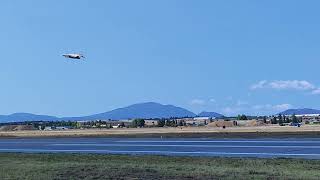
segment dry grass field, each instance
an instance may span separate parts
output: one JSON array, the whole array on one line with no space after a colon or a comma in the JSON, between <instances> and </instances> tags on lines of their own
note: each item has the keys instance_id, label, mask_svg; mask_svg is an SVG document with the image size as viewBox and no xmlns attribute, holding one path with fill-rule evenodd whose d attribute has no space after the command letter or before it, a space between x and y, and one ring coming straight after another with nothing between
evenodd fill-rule
<instances>
[{"instance_id":1,"label":"dry grass field","mask_svg":"<svg viewBox=\"0 0 320 180\"><path fill-rule=\"evenodd\" d=\"M0 131L0 137L96 137L155 137L222 137L229 137L264 136L292 135L301 136L313 136L320 135L320 125L307 125L300 127L284 126L280 126L276 125L274 126L266 126L244 127L229 127L225 129L214 127L197 127L157 128L128 128L106 129L80 129L62 130L48 131L30 130L8 131Z\"/></svg>"}]
</instances>

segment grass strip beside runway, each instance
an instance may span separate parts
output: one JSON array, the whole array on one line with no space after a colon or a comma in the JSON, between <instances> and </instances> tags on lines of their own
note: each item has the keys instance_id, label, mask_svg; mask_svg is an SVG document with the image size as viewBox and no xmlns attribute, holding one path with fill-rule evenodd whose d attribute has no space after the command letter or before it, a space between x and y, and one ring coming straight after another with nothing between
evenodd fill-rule
<instances>
[{"instance_id":1,"label":"grass strip beside runway","mask_svg":"<svg viewBox=\"0 0 320 180\"><path fill-rule=\"evenodd\" d=\"M320 160L288 159L264 159L242 158L217 158L195 157L179 157L157 156L141 156L119 155L80 154L31 154L9 153L0 153L0 179L236 179L295 179L316 179L320 177Z\"/></svg>"}]
</instances>

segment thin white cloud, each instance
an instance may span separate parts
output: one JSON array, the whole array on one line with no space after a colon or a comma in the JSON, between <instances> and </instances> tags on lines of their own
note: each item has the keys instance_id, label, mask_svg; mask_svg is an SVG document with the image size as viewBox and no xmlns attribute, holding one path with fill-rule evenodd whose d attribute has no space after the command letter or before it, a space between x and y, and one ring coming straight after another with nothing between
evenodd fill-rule
<instances>
[{"instance_id":1,"label":"thin white cloud","mask_svg":"<svg viewBox=\"0 0 320 180\"><path fill-rule=\"evenodd\" d=\"M281 111L287 110L293 107L291 104L281 104L277 105L274 105L273 108L274 110Z\"/></svg>"},{"instance_id":2,"label":"thin white cloud","mask_svg":"<svg viewBox=\"0 0 320 180\"><path fill-rule=\"evenodd\" d=\"M301 81L295 80L293 81L278 81L270 82L271 87L275 89L288 89L305 90L310 90L315 88L315 86L309 82L307 81Z\"/></svg>"},{"instance_id":3,"label":"thin white cloud","mask_svg":"<svg viewBox=\"0 0 320 180\"><path fill-rule=\"evenodd\" d=\"M265 88L267 85L267 81L266 80L262 80L262 81L257 82L259 83L254 84L249 88L252 89L252 90Z\"/></svg>"},{"instance_id":4,"label":"thin white cloud","mask_svg":"<svg viewBox=\"0 0 320 180\"><path fill-rule=\"evenodd\" d=\"M229 101L232 101L233 99L233 97L231 96L229 96L225 98Z\"/></svg>"},{"instance_id":5,"label":"thin white cloud","mask_svg":"<svg viewBox=\"0 0 320 180\"><path fill-rule=\"evenodd\" d=\"M262 111L283 111L289 109L293 107L291 104L286 103L284 104L280 104L274 105L268 104L262 105L258 105L252 106L252 109Z\"/></svg>"},{"instance_id":6,"label":"thin white cloud","mask_svg":"<svg viewBox=\"0 0 320 180\"><path fill-rule=\"evenodd\" d=\"M269 109L273 107L271 106L273 105L267 104L263 105L256 105L252 106L252 109L257 110L265 109Z\"/></svg>"},{"instance_id":7,"label":"thin white cloud","mask_svg":"<svg viewBox=\"0 0 320 180\"><path fill-rule=\"evenodd\" d=\"M225 107L221 109L221 112L226 115L236 115L240 113L243 113L244 110L246 110L240 107Z\"/></svg>"},{"instance_id":8,"label":"thin white cloud","mask_svg":"<svg viewBox=\"0 0 320 180\"><path fill-rule=\"evenodd\" d=\"M237 106L241 106L248 105L250 104L246 101L238 100L236 104Z\"/></svg>"},{"instance_id":9,"label":"thin white cloud","mask_svg":"<svg viewBox=\"0 0 320 180\"><path fill-rule=\"evenodd\" d=\"M282 103L284 104L278 104L274 105L270 104L256 105L250 106L246 105L240 106L230 106L222 108L221 111L224 114L228 116L234 116L239 114L258 115L269 115L281 112L294 107L293 105L286 103Z\"/></svg>"},{"instance_id":10,"label":"thin white cloud","mask_svg":"<svg viewBox=\"0 0 320 180\"><path fill-rule=\"evenodd\" d=\"M305 80L285 80L269 81L263 80L251 86L250 89L254 90L259 89L269 89L286 90L290 90L288 89L295 90L312 90L316 89L316 86L313 84Z\"/></svg>"},{"instance_id":11,"label":"thin white cloud","mask_svg":"<svg viewBox=\"0 0 320 180\"><path fill-rule=\"evenodd\" d=\"M215 99L211 98L209 101L213 103L217 102L216 101Z\"/></svg>"},{"instance_id":12,"label":"thin white cloud","mask_svg":"<svg viewBox=\"0 0 320 180\"><path fill-rule=\"evenodd\" d=\"M194 99L190 101L190 104L193 105L205 105L206 103L206 101L201 99Z\"/></svg>"},{"instance_id":13,"label":"thin white cloud","mask_svg":"<svg viewBox=\"0 0 320 180\"><path fill-rule=\"evenodd\" d=\"M316 88L318 89L314 89L311 93L311 94L316 95L320 95L320 88Z\"/></svg>"},{"instance_id":14,"label":"thin white cloud","mask_svg":"<svg viewBox=\"0 0 320 180\"><path fill-rule=\"evenodd\" d=\"M308 91L310 94L315 95L320 95L320 88L313 84L305 80L286 80L268 81L264 80L262 81L257 82L259 83L254 84L249 88L252 90L263 89L267 89L286 90L291 90Z\"/></svg>"}]
</instances>

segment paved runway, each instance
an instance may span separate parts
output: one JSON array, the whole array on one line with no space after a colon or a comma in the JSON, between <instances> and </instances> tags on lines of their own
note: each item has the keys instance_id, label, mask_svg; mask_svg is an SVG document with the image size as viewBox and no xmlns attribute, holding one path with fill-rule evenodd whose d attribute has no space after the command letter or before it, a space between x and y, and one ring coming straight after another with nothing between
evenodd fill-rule
<instances>
[{"instance_id":1,"label":"paved runway","mask_svg":"<svg viewBox=\"0 0 320 180\"><path fill-rule=\"evenodd\" d=\"M119 138L50 138L43 139L37 138L32 138L28 139L0 139L0 152L14 152L37 153L57 153L61 152L66 153L95 153L118 154L147 154L183 156L206 156L239 157L258 157L265 158L282 157L297 158L320 159L320 138L316 138L310 139L306 138L288 139L203 139L199 138L195 139L191 138L185 139L157 139L153 138L141 139Z\"/></svg>"}]
</instances>

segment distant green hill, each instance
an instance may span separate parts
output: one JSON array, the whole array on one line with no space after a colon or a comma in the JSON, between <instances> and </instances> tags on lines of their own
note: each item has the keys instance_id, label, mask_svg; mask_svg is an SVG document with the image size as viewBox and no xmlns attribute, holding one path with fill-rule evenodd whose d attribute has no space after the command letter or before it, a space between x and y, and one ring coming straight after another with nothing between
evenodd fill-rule
<instances>
[{"instance_id":1,"label":"distant green hill","mask_svg":"<svg viewBox=\"0 0 320 180\"><path fill-rule=\"evenodd\" d=\"M278 114L287 115L293 115L293 114L297 115L312 114L320 114L320 110L305 108L301 108L303 109L289 109L283 112L282 112Z\"/></svg>"},{"instance_id":2,"label":"distant green hill","mask_svg":"<svg viewBox=\"0 0 320 180\"><path fill-rule=\"evenodd\" d=\"M192 112L183 108L170 105L163 105L158 103L150 102L145 103L141 103L128 106L123 108L119 108L114 110L102 113L87 116L75 117L63 117L61 118L53 116L42 115L38 115L27 113L17 113L9 115L0 115L0 122L11 122L32 121L48 121L71 120L94 120L101 119L105 120L109 119L116 120L126 119L141 118L159 118L182 117L194 117L197 115Z\"/></svg>"},{"instance_id":3,"label":"distant green hill","mask_svg":"<svg viewBox=\"0 0 320 180\"><path fill-rule=\"evenodd\" d=\"M105 119L111 119L116 120L123 119L144 118L160 118L181 117L193 117L197 115L194 113L183 108L178 107L171 105L164 105L157 103L151 102L147 102L149 103L142 103L136 104L122 108L120 108L107 112L88 116L80 117L72 117L72 119L79 120L84 120Z\"/></svg>"},{"instance_id":4,"label":"distant green hill","mask_svg":"<svg viewBox=\"0 0 320 180\"><path fill-rule=\"evenodd\" d=\"M199 113L198 116L200 117L204 117L219 118L224 117L224 115L214 112L204 112L206 111Z\"/></svg>"}]
</instances>

